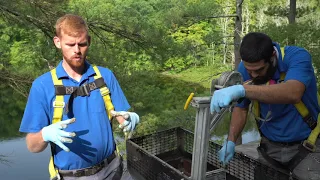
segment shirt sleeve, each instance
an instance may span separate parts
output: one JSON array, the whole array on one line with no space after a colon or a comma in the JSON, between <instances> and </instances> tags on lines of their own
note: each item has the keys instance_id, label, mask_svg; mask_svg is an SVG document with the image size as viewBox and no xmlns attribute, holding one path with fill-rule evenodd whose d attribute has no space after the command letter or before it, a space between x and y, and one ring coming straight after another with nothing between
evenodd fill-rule
<instances>
[{"instance_id":1,"label":"shirt sleeve","mask_svg":"<svg viewBox=\"0 0 320 180\"><path fill-rule=\"evenodd\" d=\"M287 64L288 69L286 74L285 81L290 80L297 80L304 84L307 88L308 87L310 83L313 76L314 71L312 66L311 55L305 50L301 48L292 46L290 47L286 47L285 52L284 63Z\"/></svg>"},{"instance_id":2,"label":"shirt sleeve","mask_svg":"<svg viewBox=\"0 0 320 180\"><path fill-rule=\"evenodd\" d=\"M45 97L44 92L41 88L37 82L33 82L32 86L30 90L28 99L20 127L19 131L21 132L28 133L34 133L38 132L44 127L49 125L49 119L48 112L45 107L46 107L45 102Z\"/></svg>"}]
</instances>

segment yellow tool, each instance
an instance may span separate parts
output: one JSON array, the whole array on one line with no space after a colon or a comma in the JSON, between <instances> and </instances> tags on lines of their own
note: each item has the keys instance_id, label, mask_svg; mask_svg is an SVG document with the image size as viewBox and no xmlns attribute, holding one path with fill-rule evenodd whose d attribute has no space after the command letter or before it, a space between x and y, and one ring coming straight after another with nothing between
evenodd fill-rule
<instances>
[{"instance_id":1,"label":"yellow tool","mask_svg":"<svg viewBox=\"0 0 320 180\"><path fill-rule=\"evenodd\" d=\"M194 93L190 93L190 94L184 106L184 110L187 110L188 107L191 102L192 98L194 97Z\"/></svg>"}]
</instances>

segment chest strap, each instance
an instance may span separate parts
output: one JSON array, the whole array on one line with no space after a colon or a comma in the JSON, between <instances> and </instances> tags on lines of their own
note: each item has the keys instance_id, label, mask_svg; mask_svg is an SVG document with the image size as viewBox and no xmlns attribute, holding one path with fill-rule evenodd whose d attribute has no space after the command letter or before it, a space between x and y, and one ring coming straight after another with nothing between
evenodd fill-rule
<instances>
[{"instance_id":1,"label":"chest strap","mask_svg":"<svg viewBox=\"0 0 320 180\"><path fill-rule=\"evenodd\" d=\"M75 96L86 96L90 95L90 91L92 91L96 89L100 88L106 85L103 78L101 77L102 78L95 79L95 81L90 83L81 85L80 87L76 86L71 86L55 85L55 94L58 95L69 95L73 94Z\"/></svg>"}]
</instances>

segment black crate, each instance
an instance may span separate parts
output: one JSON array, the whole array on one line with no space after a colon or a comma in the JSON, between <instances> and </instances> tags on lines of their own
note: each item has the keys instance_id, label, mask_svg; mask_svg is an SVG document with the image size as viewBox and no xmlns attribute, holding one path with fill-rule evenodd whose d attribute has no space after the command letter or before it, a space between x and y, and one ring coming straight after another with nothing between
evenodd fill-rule
<instances>
[{"instance_id":1,"label":"black crate","mask_svg":"<svg viewBox=\"0 0 320 180\"><path fill-rule=\"evenodd\" d=\"M131 139L127 141L126 145L127 151L127 163L128 169L133 178L137 180L175 180L190 179L192 159L193 143L193 133L187 130L178 127L148 135ZM277 171L277 170L262 164L255 160L249 158L242 154L236 153L234 157L225 170L221 171L222 167L217 157L217 153L221 148L221 146L211 141L209 143L207 163L207 179L217 179L221 180L225 179L230 180L239 179L243 180L254 179L271 179L288 179L288 175Z\"/></svg>"}]
</instances>

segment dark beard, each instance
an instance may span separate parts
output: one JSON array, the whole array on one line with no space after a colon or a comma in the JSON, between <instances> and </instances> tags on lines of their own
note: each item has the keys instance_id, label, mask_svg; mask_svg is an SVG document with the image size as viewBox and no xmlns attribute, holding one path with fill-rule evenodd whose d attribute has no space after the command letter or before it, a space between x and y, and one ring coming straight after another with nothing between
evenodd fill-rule
<instances>
[{"instance_id":1,"label":"dark beard","mask_svg":"<svg viewBox=\"0 0 320 180\"><path fill-rule=\"evenodd\" d=\"M272 66L274 65L270 62L272 61L267 62L269 63L269 66L265 76L259 76L255 78L252 78L252 81L254 85L261 85L266 83L271 79L272 79L273 76L277 69L277 62L275 66Z\"/></svg>"}]
</instances>

